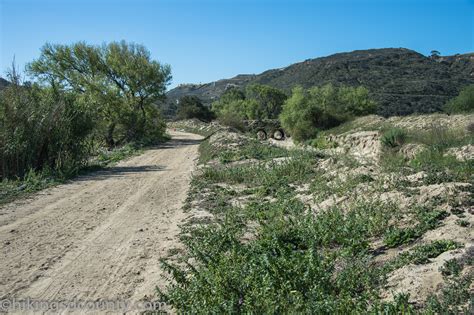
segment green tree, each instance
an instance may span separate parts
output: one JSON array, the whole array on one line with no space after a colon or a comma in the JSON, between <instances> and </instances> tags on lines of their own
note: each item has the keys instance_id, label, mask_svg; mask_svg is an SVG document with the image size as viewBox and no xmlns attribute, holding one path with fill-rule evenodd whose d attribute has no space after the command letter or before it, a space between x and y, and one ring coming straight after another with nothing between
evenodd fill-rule
<instances>
[{"instance_id":1,"label":"green tree","mask_svg":"<svg viewBox=\"0 0 474 315\"><path fill-rule=\"evenodd\" d=\"M283 104L287 98L287 95L280 90L269 86L258 84L251 84L246 89L246 99L250 100L254 100L254 102L248 104L247 109L247 117L250 119L272 119L277 118L281 111Z\"/></svg>"},{"instance_id":2,"label":"green tree","mask_svg":"<svg viewBox=\"0 0 474 315\"><path fill-rule=\"evenodd\" d=\"M236 87L233 87L226 89L226 91L221 95L220 100L221 102L226 103L236 100L243 100L246 98L244 92L238 88Z\"/></svg>"},{"instance_id":3,"label":"green tree","mask_svg":"<svg viewBox=\"0 0 474 315\"><path fill-rule=\"evenodd\" d=\"M212 108L219 120L224 123L236 125L238 120L253 119L259 120L264 119L273 119L278 117L284 102L287 98L286 94L279 90L269 86L257 84L252 84L246 88L245 93L236 88L229 89L222 95L220 99L212 104Z\"/></svg>"},{"instance_id":4,"label":"green tree","mask_svg":"<svg viewBox=\"0 0 474 315\"><path fill-rule=\"evenodd\" d=\"M368 89L362 86L360 86L355 88L351 87L341 87L339 90L339 96L338 98L343 107L342 111L352 116L361 116L371 114L375 112L377 108L376 103L370 98Z\"/></svg>"},{"instance_id":5,"label":"green tree","mask_svg":"<svg viewBox=\"0 0 474 315\"><path fill-rule=\"evenodd\" d=\"M292 136L297 141L307 140L315 137L320 129L325 129L333 127L353 117L373 113L376 109L376 105L370 98L367 89L360 87L336 87L330 84L320 87L314 87L305 91L302 87L297 87L293 89L292 96L284 103L282 112L280 118L282 125Z\"/></svg>"},{"instance_id":6,"label":"green tree","mask_svg":"<svg viewBox=\"0 0 474 315\"><path fill-rule=\"evenodd\" d=\"M227 105L236 101L245 100L245 95L240 89L234 88L230 88L225 91L217 101L213 102L211 107L213 112L219 117L222 111L228 111L228 109L224 109L229 106Z\"/></svg>"},{"instance_id":7,"label":"green tree","mask_svg":"<svg viewBox=\"0 0 474 315\"><path fill-rule=\"evenodd\" d=\"M196 118L205 121L210 121L213 117L212 113L208 107L204 106L199 98L195 96L184 96L179 100L177 110L177 117L180 119L187 119Z\"/></svg>"},{"instance_id":8,"label":"green tree","mask_svg":"<svg viewBox=\"0 0 474 315\"><path fill-rule=\"evenodd\" d=\"M245 98L245 94L238 88L232 87L224 92L218 100L212 103L212 110L215 115L220 123L229 126L239 129L243 129L243 120L247 119L247 102Z\"/></svg>"},{"instance_id":9,"label":"green tree","mask_svg":"<svg viewBox=\"0 0 474 315\"><path fill-rule=\"evenodd\" d=\"M474 111L474 85L470 85L465 87L460 91L459 95L451 100L445 105L444 110L449 113L466 113Z\"/></svg>"},{"instance_id":10,"label":"green tree","mask_svg":"<svg viewBox=\"0 0 474 315\"><path fill-rule=\"evenodd\" d=\"M439 57L441 53L440 52L436 50L432 50L431 53L431 58L435 58Z\"/></svg>"},{"instance_id":11,"label":"green tree","mask_svg":"<svg viewBox=\"0 0 474 315\"><path fill-rule=\"evenodd\" d=\"M227 103L221 104L219 108L220 108L218 112L216 112L217 117L220 123L243 131L243 120L247 119L246 113L248 104L248 100L237 99Z\"/></svg>"},{"instance_id":12,"label":"green tree","mask_svg":"<svg viewBox=\"0 0 474 315\"><path fill-rule=\"evenodd\" d=\"M171 79L171 73L170 66L161 64L151 59L149 51L143 46L129 43L122 41L100 46L94 46L81 42L70 45L58 45L46 44L41 50L41 56L27 66L29 73L39 78L54 89L63 89L76 92L92 107L100 118L98 124L104 123L104 136L107 144L111 146L118 142L133 141L139 141L152 142L163 135L165 126L154 103L165 98L165 90Z\"/></svg>"}]
</instances>

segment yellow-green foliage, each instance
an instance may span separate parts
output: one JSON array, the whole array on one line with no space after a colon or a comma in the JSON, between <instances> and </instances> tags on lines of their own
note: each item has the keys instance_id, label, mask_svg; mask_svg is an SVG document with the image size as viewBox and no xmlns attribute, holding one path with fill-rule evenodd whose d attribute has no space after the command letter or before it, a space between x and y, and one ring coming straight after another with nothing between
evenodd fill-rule
<instances>
[{"instance_id":1,"label":"yellow-green foliage","mask_svg":"<svg viewBox=\"0 0 474 315\"><path fill-rule=\"evenodd\" d=\"M449 101L445 106L445 111L449 113L466 113L474 111L474 85L470 85L461 90L458 96Z\"/></svg>"},{"instance_id":2,"label":"yellow-green foliage","mask_svg":"<svg viewBox=\"0 0 474 315\"><path fill-rule=\"evenodd\" d=\"M351 118L351 117L369 114L375 111L376 105L369 97L368 90L363 87L336 87L330 84L320 87L316 87L306 90L301 87L297 87L293 89L292 96L285 102L280 118L282 125L292 136L296 141L301 141L313 138L317 135L318 130L334 127Z\"/></svg>"},{"instance_id":3,"label":"yellow-green foliage","mask_svg":"<svg viewBox=\"0 0 474 315\"><path fill-rule=\"evenodd\" d=\"M53 84L55 88L72 90L86 100L99 116L100 124L103 128L107 143L112 147L116 142L131 141L138 141L153 142L157 136L163 135L165 126L154 103L163 99L167 84L171 81L170 66L161 64L151 59L149 51L143 46L129 43L122 41L100 46L94 46L81 42L70 45L57 45L47 44L42 47L40 57L29 64L27 68L29 73L42 80L47 85Z\"/></svg>"},{"instance_id":4,"label":"yellow-green foliage","mask_svg":"<svg viewBox=\"0 0 474 315\"><path fill-rule=\"evenodd\" d=\"M94 46L80 42L72 45L55 45L47 44L42 48L40 57L28 65L28 73L34 77L35 84L23 84L13 68L10 78L11 84L0 93L0 174L2 178L22 177L31 169L38 171L48 169L60 172L74 172L86 163L98 143L106 143L110 148L130 142L147 144L164 139L165 124L154 102L163 99L166 86L170 79L170 67L151 60L150 54L143 46L122 42L99 46Z\"/></svg>"},{"instance_id":5,"label":"yellow-green foliage","mask_svg":"<svg viewBox=\"0 0 474 315\"><path fill-rule=\"evenodd\" d=\"M221 122L228 125L234 125L239 121L247 119L253 120L270 119L277 118L281 111L282 105L287 97L283 92L275 88L269 86L254 84L247 87L245 93L235 88L230 89L223 94L219 100L213 103L212 108Z\"/></svg>"}]
</instances>

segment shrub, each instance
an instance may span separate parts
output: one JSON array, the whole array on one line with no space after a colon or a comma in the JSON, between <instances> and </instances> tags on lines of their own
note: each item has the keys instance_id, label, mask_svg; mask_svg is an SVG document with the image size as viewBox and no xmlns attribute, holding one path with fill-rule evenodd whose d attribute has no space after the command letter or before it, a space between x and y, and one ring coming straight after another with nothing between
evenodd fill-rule
<instances>
[{"instance_id":1,"label":"shrub","mask_svg":"<svg viewBox=\"0 0 474 315\"><path fill-rule=\"evenodd\" d=\"M204 121L209 121L213 118L213 114L208 107L204 106L199 98L195 96L184 96L179 100L178 104L177 115L176 113L178 119L190 119L195 118Z\"/></svg>"},{"instance_id":2,"label":"shrub","mask_svg":"<svg viewBox=\"0 0 474 315\"><path fill-rule=\"evenodd\" d=\"M418 238L420 235L419 231L413 228L406 228L402 229L394 228L390 228L386 233L384 239L384 243L387 247L392 248L399 246L403 244L406 244L411 242Z\"/></svg>"},{"instance_id":3,"label":"shrub","mask_svg":"<svg viewBox=\"0 0 474 315\"><path fill-rule=\"evenodd\" d=\"M307 141L307 144L315 148L322 149L336 148L337 147L337 143L329 140L327 138L323 132L321 132L313 139Z\"/></svg>"},{"instance_id":4,"label":"shrub","mask_svg":"<svg viewBox=\"0 0 474 315\"><path fill-rule=\"evenodd\" d=\"M259 84L251 84L246 89L246 100L254 100L247 107L247 117L250 119L273 119L277 118L281 111L283 104L287 98L287 95L278 89L273 87L268 86Z\"/></svg>"},{"instance_id":5,"label":"shrub","mask_svg":"<svg viewBox=\"0 0 474 315\"><path fill-rule=\"evenodd\" d=\"M383 145L387 147L394 148L403 145L407 137L407 133L405 130L397 128L392 128L383 133L383 134L381 138L381 141Z\"/></svg>"},{"instance_id":6,"label":"shrub","mask_svg":"<svg viewBox=\"0 0 474 315\"><path fill-rule=\"evenodd\" d=\"M368 114L374 112L376 108L374 102L369 98L368 91L362 87L343 87L337 88L331 85L327 85L322 87L314 87L308 90L299 87L293 88L292 96L285 102L280 118L282 125L292 136L297 141L302 141L313 138L317 135L318 130L334 127L355 116Z\"/></svg>"},{"instance_id":7,"label":"shrub","mask_svg":"<svg viewBox=\"0 0 474 315\"><path fill-rule=\"evenodd\" d=\"M242 121L248 119L255 120L272 119L277 118L280 113L282 105L287 97L283 92L273 87L256 84L248 86L245 93L235 88L231 88L224 93L219 100L212 104L212 109L221 123L235 127L243 127L242 123L238 124L238 120Z\"/></svg>"},{"instance_id":8,"label":"shrub","mask_svg":"<svg viewBox=\"0 0 474 315\"><path fill-rule=\"evenodd\" d=\"M451 259L447 261L446 261L442 267L440 267L440 270L444 277L445 276L458 276L462 270L463 268L463 266L455 259Z\"/></svg>"},{"instance_id":9,"label":"shrub","mask_svg":"<svg viewBox=\"0 0 474 315\"><path fill-rule=\"evenodd\" d=\"M474 85L469 85L464 88L460 91L459 95L451 100L445 105L444 110L448 113L466 113L474 111Z\"/></svg>"},{"instance_id":10,"label":"shrub","mask_svg":"<svg viewBox=\"0 0 474 315\"><path fill-rule=\"evenodd\" d=\"M68 172L73 172L86 162L89 151L86 140L87 136L91 133L94 126L91 114L87 109L74 99L74 95L50 89L42 89L35 85L31 87L22 87L17 82L10 85L1 92L0 103L0 177L23 177L31 169L39 171L46 168Z\"/></svg>"},{"instance_id":11,"label":"shrub","mask_svg":"<svg viewBox=\"0 0 474 315\"><path fill-rule=\"evenodd\" d=\"M246 104L247 104L245 100L239 100L235 99L237 100L232 100L226 103L218 102L214 103L212 106L213 111L215 112L218 120L221 124L235 128L239 130L243 130L244 128L243 120L247 119L245 113L246 108Z\"/></svg>"}]
</instances>

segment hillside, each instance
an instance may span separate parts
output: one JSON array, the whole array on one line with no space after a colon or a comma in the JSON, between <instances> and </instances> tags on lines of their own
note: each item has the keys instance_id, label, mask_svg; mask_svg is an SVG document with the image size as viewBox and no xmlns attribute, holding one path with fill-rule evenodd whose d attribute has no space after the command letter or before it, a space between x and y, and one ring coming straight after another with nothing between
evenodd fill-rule
<instances>
[{"instance_id":1,"label":"hillside","mask_svg":"<svg viewBox=\"0 0 474 315\"><path fill-rule=\"evenodd\" d=\"M239 75L230 79L225 79L201 85L188 84L180 86L171 90L167 93L169 104L174 104L176 100L185 95L196 95L208 104L215 100L230 86L244 87L250 83L256 83L265 84L280 88L288 92L296 85L307 87L329 83L355 86L362 85L368 88L380 106L378 114L385 116L402 115L413 113L429 113L437 111L449 99L457 95L460 89L464 86L474 83L474 54L444 56L433 59L411 50L402 48L386 48L354 51L346 53L340 53L321 58L311 59L279 69L269 70L257 75Z\"/></svg>"}]
</instances>

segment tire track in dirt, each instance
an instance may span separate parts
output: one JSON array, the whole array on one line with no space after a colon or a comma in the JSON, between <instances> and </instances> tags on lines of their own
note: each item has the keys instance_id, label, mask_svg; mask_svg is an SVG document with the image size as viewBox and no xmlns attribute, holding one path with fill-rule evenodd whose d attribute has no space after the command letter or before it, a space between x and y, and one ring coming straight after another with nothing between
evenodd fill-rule
<instances>
[{"instance_id":1,"label":"tire track in dirt","mask_svg":"<svg viewBox=\"0 0 474 315\"><path fill-rule=\"evenodd\" d=\"M0 243L1 247L0 298L28 298L40 300L78 300L119 299L133 302L153 296L156 286L164 287L163 276L158 260L178 244L179 225L185 217L181 209L186 196L198 151L200 136L181 132L172 132L172 140L160 146L105 170L82 176L66 184L42 191L28 199L15 202L0 207Z\"/></svg>"}]
</instances>

